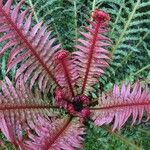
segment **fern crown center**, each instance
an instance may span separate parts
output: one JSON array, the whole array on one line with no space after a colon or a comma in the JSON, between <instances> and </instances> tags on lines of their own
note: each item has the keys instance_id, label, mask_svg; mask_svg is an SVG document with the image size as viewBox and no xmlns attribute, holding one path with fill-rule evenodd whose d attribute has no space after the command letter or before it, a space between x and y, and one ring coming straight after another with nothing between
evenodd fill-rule
<instances>
[{"instance_id":1,"label":"fern crown center","mask_svg":"<svg viewBox=\"0 0 150 150\"><path fill-rule=\"evenodd\" d=\"M58 107L63 108L71 115L73 116L77 116L80 117L81 120L86 119L88 116L89 118L90 112L89 106L90 102L90 101L89 97L86 96L82 94L83 95L78 95L71 98L72 99L67 99L64 95L63 91L60 89L58 90L56 90L55 93L55 102Z\"/></svg>"}]
</instances>

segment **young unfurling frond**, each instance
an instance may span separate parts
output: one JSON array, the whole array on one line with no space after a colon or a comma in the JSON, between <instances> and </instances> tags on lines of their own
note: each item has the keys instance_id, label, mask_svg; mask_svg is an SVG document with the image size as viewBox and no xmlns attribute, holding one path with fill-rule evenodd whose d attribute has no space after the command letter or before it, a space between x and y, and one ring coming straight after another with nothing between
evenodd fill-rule
<instances>
[{"instance_id":1,"label":"young unfurling frond","mask_svg":"<svg viewBox=\"0 0 150 150\"><path fill-rule=\"evenodd\" d=\"M37 135L32 134L34 133L29 133L29 137L31 141L27 141L25 145L26 148L28 149L35 150L39 149L40 150L51 150L49 149L58 150L73 150L76 148L82 148L82 144L83 140L82 136L85 134L83 124L76 120L76 123L74 119L70 118L56 119L51 121L51 122L46 120L42 118L38 118L40 119L37 121L41 123L36 125L38 126L35 126L35 133L36 131Z\"/></svg>"},{"instance_id":2,"label":"young unfurling frond","mask_svg":"<svg viewBox=\"0 0 150 150\"><path fill-rule=\"evenodd\" d=\"M97 10L93 13L92 18L93 16L93 22L89 21L88 21L91 27L85 27L85 29L89 32L81 32L81 34L83 37L83 39L78 39L79 44L75 46L79 50L75 52L74 51L75 59L76 59L75 63L78 67L78 70L80 78L79 85L81 89L81 93L88 93L86 92L91 91L92 87L91 86L97 82L98 77L102 75L104 72L104 70L107 66L108 68L109 53L104 47L110 45L110 39L105 36L104 34L105 34L107 30L106 29L107 24L110 19L109 15L105 13L102 11Z\"/></svg>"}]
</instances>

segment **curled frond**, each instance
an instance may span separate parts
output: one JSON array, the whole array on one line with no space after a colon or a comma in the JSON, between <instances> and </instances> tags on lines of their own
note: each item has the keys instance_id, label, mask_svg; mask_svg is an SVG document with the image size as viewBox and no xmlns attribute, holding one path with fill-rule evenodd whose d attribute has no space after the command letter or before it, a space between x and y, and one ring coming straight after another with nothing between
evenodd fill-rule
<instances>
[{"instance_id":1,"label":"curled frond","mask_svg":"<svg viewBox=\"0 0 150 150\"><path fill-rule=\"evenodd\" d=\"M110 45L110 39L106 37L105 38L106 28L107 24L110 18L109 19L109 15L102 11L96 10L94 11L92 15L93 17L93 21L88 21L90 25L90 27L86 27L84 28L88 31L86 32L81 32L81 34L83 37L82 39L78 39L78 45L74 46L79 50L75 52L74 51L75 62L74 62L78 67L79 76L80 76L79 86L81 86L81 93L86 93L92 89L92 87L90 87L98 81L98 77L102 75L104 73L104 69L109 66L108 65L107 61L109 60L109 52L103 47Z\"/></svg>"},{"instance_id":2,"label":"curled frond","mask_svg":"<svg viewBox=\"0 0 150 150\"><path fill-rule=\"evenodd\" d=\"M99 105L95 107L90 109L93 111L93 119L95 124L99 126L103 125L104 124L108 124L114 121L114 123L113 130L117 128L120 129L125 123L130 116L132 116L132 126L138 119L138 122L141 122L143 116L145 111L147 113L147 117L146 121L148 121L150 118L150 94L148 91L147 87L142 87L141 83L138 80L132 88L131 84L125 85L124 82L121 88L117 85L114 86L113 91L107 94L103 94L101 98L99 100Z\"/></svg>"}]
</instances>

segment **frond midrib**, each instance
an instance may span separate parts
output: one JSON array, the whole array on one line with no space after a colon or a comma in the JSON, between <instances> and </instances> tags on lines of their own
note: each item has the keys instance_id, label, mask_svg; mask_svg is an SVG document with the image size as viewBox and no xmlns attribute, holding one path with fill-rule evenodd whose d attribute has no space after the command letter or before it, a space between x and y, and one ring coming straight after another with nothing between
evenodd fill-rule
<instances>
[{"instance_id":1,"label":"frond midrib","mask_svg":"<svg viewBox=\"0 0 150 150\"><path fill-rule=\"evenodd\" d=\"M137 2L133 9L133 10L129 16L128 19L127 23L126 23L122 32L118 40L117 39L117 43L113 46L112 51L112 55L113 55L119 46L119 45L123 38L126 32L126 30L127 30L134 15L140 3L140 0L137 0Z\"/></svg>"},{"instance_id":2,"label":"frond midrib","mask_svg":"<svg viewBox=\"0 0 150 150\"><path fill-rule=\"evenodd\" d=\"M131 107L144 106L148 106L149 105L150 107L150 102L136 102L138 103L134 103L120 104L115 104L117 105L113 104L115 105L106 106L102 107L104 106L100 107L91 108L91 110L102 110L115 109L120 108Z\"/></svg>"},{"instance_id":3,"label":"frond midrib","mask_svg":"<svg viewBox=\"0 0 150 150\"><path fill-rule=\"evenodd\" d=\"M47 146L48 149L52 148L51 147L61 135L65 132L68 127L69 129L70 124L72 120L72 117L69 117L62 127L54 137L54 138Z\"/></svg>"},{"instance_id":4,"label":"frond midrib","mask_svg":"<svg viewBox=\"0 0 150 150\"><path fill-rule=\"evenodd\" d=\"M113 136L117 138L123 142L128 146L130 146L136 150L141 150L141 147L137 147L139 146L137 145L131 141L127 138L122 135L118 132L112 132L112 130L106 127L101 127L103 128L113 135Z\"/></svg>"},{"instance_id":5,"label":"frond midrib","mask_svg":"<svg viewBox=\"0 0 150 150\"><path fill-rule=\"evenodd\" d=\"M8 110L6 111L11 110L9 111L14 110L14 111L17 110L25 110L30 109L28 110L41 109L52 109L50 108L55 109L61 109L59 107L48 105L50 104L8 104L6 105L5 103L4 105L0 105L0 111L4 111Z\"/></svg>"}]
</instances>

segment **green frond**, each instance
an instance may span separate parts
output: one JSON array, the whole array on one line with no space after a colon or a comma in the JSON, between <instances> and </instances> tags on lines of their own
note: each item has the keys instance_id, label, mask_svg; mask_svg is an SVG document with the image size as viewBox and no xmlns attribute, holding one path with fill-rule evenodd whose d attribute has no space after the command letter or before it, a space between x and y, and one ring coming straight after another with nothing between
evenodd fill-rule
<instances>
[{"instance_id":1,"label":"green frond","mask_svg":"<svg viewBox=\"0 0 150 150\"><path fill-rule=\"evenodd\" d=\"M146 47L149 49L149 45L148 40L150 37L150 33L149 29L150 25L150 13L149 9L150 5L150 1L146 0L128 0L130 1L122 0L119 1L115 0L110 0L106 1L102 0L97 0L95 8L98 8L107 11L111 15L110 31L108 35L112 40L113 44L110 50L112 54L112 61L109 66L113 69L108 68L106 72L106 80L104 83L104 79L100 79L100 83L103 82L105 87L107 85L106 84L110 82L114 83L114 78L118 78L121 82L124 78L130 78L130 76L134 74L137 71L146 66L146 64L149 64L150 57L147 52ZM144 76L141 74L139 74L135 77L142 76ZM148 69L144 70L148 72ZM134 75L133 78L134 80Z\"/></svg>"},{"instance_id":2,"label":"green frond","mask_svg":"<svg viewBox=\"0 0 150 150\"><path fill-rule=\"evenodd\" d=\"M101 128L96 128L91 124L89 124L88 127L89 127L87 131L86 142L84 150L97 150L101 149L108 150L145 150L149 149L150 145L149 140L150 133L149 130L150 128L148 124L142 124L137 126L133 128L127 125L126 125L125 129L121 131L111 132L111 131L108 126L104 126Z\"/></svg>"}]
</instances>

